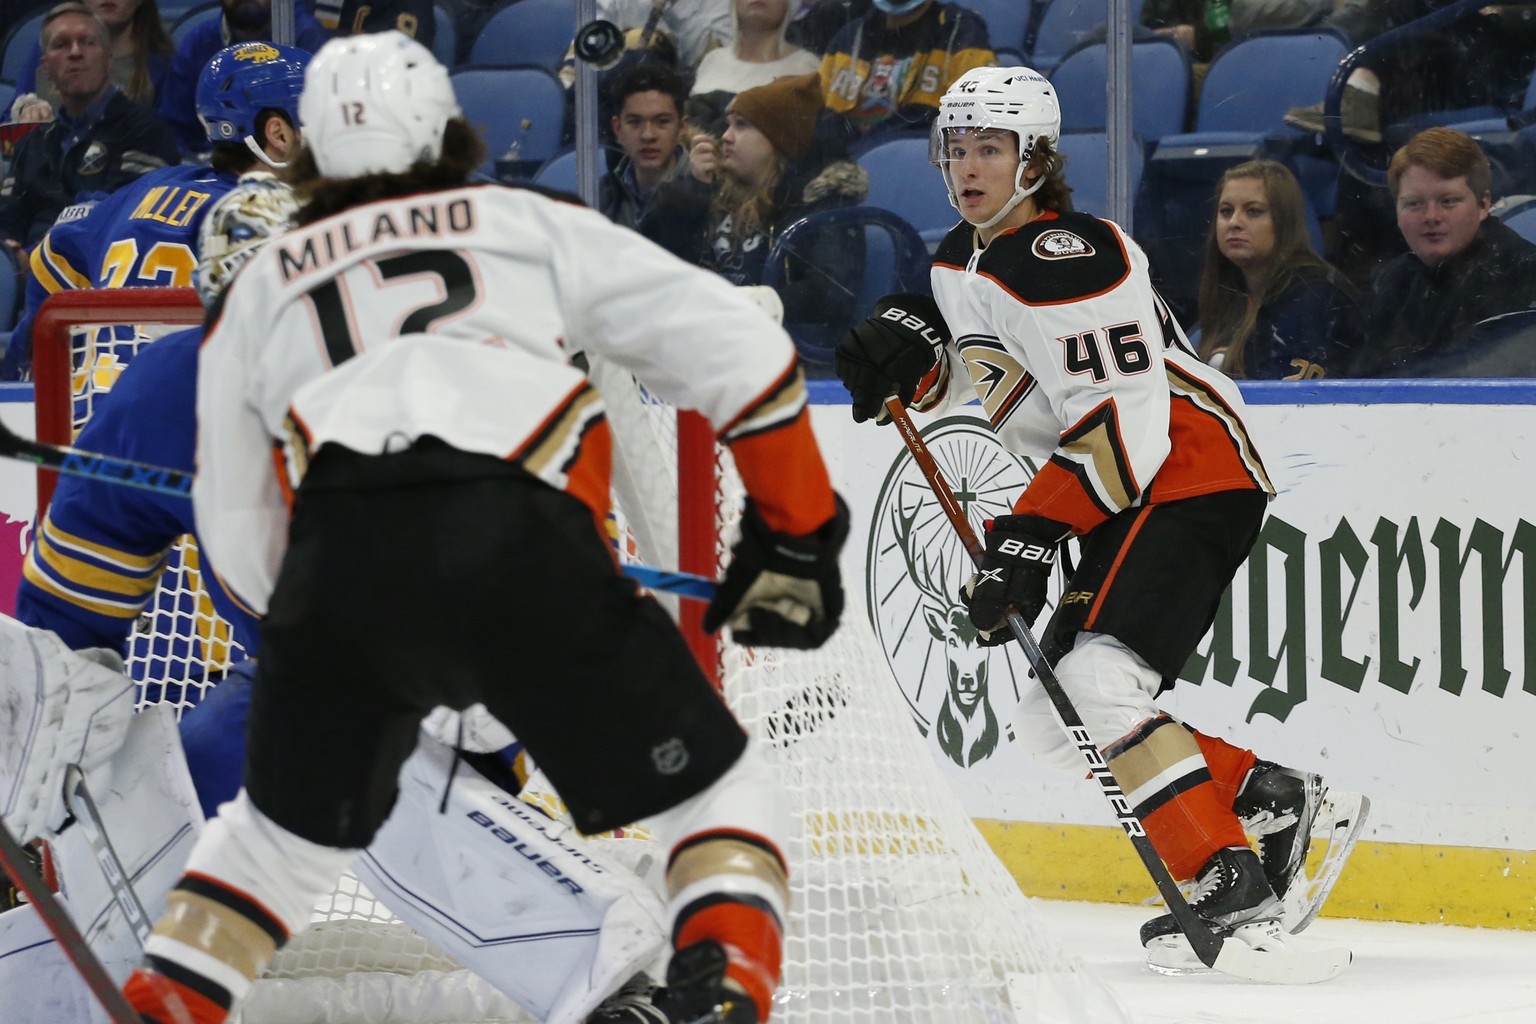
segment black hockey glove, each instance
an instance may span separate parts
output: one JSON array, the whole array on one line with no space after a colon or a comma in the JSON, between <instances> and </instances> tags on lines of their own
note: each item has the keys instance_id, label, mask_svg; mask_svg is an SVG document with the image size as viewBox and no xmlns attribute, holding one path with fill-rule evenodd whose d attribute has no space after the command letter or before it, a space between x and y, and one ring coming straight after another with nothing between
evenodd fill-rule
<instances>
[{"instance_id":1,"label":"black hockey glove","mask_svg":"<svg viewBox=\"0 0 1536 1024\"><path fill-rule=\"evenodd\" d=\"M985 646L995 646L1014 638L1005 618L1010 607L1017 610L1027 624L1032 626L1045 605L1048 580L1057 555L1057 544L1071 531L1065 524L1035 515L1009 515L996 518L989 523L985 537L986 552L979 569L962 588L961 597L968 610L970 619L980 632L980 642Z\"/></svg>"},{"instance_id":2,"label":"black hockey glove","mask_svg":"<svg viewBox=\"0 0 1536 1024\"><path fill-rule=\"evenodd\" d=\"M838 557L849 530L849 511L839 495L834 516L810 536L793 536L771 531L749 499L744 510L740 540L734 545L731 561L702 621L705 630L712 633L728 624L737 643L754 646L812 649L820 647L838 626L844 605Z\"/></svg>"},{"instance_id":3,"label":"black hockey glove","mask_svg":"<svg viewBox=\"0 0 1536 1024\"><path fill-rule=\"evenodd\" d=\"M834 353L834 370L852 396L852 414L856 423L873 418L884 422L883 405L891 395L899 397L904 406L912 403L919 382L939 362L950 335L935 300L926 295L902 293L879 299L869 317L852 327Z\"/></svg>"}]
</instances>

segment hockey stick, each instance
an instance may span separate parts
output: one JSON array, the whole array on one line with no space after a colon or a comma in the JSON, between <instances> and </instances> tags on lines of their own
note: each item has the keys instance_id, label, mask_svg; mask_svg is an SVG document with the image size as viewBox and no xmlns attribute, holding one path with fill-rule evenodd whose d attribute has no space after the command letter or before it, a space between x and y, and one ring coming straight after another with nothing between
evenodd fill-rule
<instances>
[{"instance_id":1,"label":"hockey stick","mask_svg":"<svg viewBox=\"0 0 1536 1024\"><path fill-rule=\"evenodd\" d=\"M142 1020L117 987L78 929L53 894L34 871L23 850L6 826L0 821L0 866L28 899L57 941L61 950L74 965L105 1011L112 1024L142 1024Z\"/></svg>"},{"instance_id":2,"label":"hockey stick","mask_svg":"<svg viewBox=\"0 0 1536 1024\"><path fill-rule=\"evenodd\" d=\"M1078 748L1158 890L1200 961L1208 967L1248 980L1297 983L1319 982L1335 976L1343 967L1335 957L1304 953L1288 954L1257 952L1241 940L1231 941L1216 932L1192 910L1153 845L1144 828L1030 630L1019 613L1010 609L1006 619L1074 745ZM979 569L986 551L899 398L888 398L886 408L954 530Z\"/></svg>"},{"instance_id":3,"label":"hockey stick","mask_svg":"<svg viewBox=\"0 0 1536 1024\"><path fill-rule=\"evenodd\" d=\"M152 927L148 914L133 888L130 876L111 843L98 807L88 789L84 773L79 765L71 764L65 770L65 796L67 805L85 834L115 901L127 920L141 948L149 938Z\"/></svg>"},{"instance_id":4,"label":"hockey stick","mask_svg":"<svg viewBox=\"0 0 1536 1024\"><path fill-rule=\"evenodd\" d=\"M190 498L194 475L189 472L128 459L35 441L22 437L0 421L0 457L19 460L64 473L126 486L131 486L169 496ZM645 588L694 600L709 601L714 597L716 584L712 579L694 574L670 571L632 563L625 563L620 566L622 572Z\"/></svg>"},{"instance_id":5,"label":"hockey stick","mask_svg":"<svg viewBox=\"0 0 1536 1024\"><path fill-rule=\"evenodd\" d=\"M40 442L21 437L0 421L0 456L33 463L38 466L69 474L107 481L148 490L158 493L185 497L190 495L193 478L192 473L102 454L87 452L70 447Z\"/></svg>"}]
</instances>

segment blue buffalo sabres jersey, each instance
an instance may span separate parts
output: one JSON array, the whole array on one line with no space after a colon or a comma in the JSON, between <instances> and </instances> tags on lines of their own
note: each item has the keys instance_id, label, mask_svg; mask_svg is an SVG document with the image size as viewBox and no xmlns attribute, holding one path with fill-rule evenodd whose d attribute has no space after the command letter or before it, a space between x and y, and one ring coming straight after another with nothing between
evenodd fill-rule
<instances>
[{"instance_id":1,"label":"blue buffalo sabres jersey","mask_svg":"<svg viewBox=\"0 0 1536 1024\"><path fill-rule=\"evenodd\" d=\"M198 233L204 216L219 198L234 187L238 177L204 167L180 165L151 172L90 206L69 209L31 253L25 310L12 339L22 343L15 360L7 356L7 378L29 377L32 319L47 296L70 289L138 287L191 287L197 260ZM77 384L83 385L85 375L93 374L97 388L108 383L132 355L137 333L130 324L97 329L76 359Z\"/></svg>"},{"instance_id":2,"label":"blue buffalo sabres jersey","mask_svg":"<svg viewBox=\"0 0 1536 1024\"><path fill-rule=\"evenodd\" d=\"M201 677L210 661L215 667L240 656L230 641L254 651L258 621L226 596L213 572L203 571L204 596L180 588L155 592L163 571L198 569L196 549L174 550L179 537L196 534L190 499L78 476L61 476L48 510L34 534L17 597L16 617L27 624L52 630L72 648L107 647L126 654L133 643L132 667L138 679L170 682ZM76 442L82 449L191 472L195 439L195 387L201 328L171 334L144 348L97 408ZM153 598L156 617L175 616L175 637L136 638L133 628ZM196 695L146 693L146 699L191 702Z\"/></svg>"}]
</instances>

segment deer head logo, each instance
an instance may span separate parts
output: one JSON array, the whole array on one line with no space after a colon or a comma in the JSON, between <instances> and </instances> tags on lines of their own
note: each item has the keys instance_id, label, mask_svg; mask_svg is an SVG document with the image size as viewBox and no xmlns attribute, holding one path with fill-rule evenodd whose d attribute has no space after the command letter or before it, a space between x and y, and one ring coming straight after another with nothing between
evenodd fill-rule
<instances>
[{"instance_id":1,"label":"deer head logo","mask_svg":"<svg viewBox=\"0 0 1536 1024\"><path fill-rule=\"evenodd\" d=\"M920 612L931 637L942 645L946 662L947 692L935 720L936 738L941 750L962 768L991 756L999 743L999 724L988 698L989 649L980 645L978 632L951 586L950 566L942 549L932 562L914 537L914 526L924 508L920 502L907 512L898 501L891 509L892 535L906 563L907 572L921 598Z\"/></svg>"},{"instance_id":2,"label":"deer head logo","mask_svg":"<svg viewBox=\"0 0 1536 1024\"><path fill-rule=\"evenodd\" d=\"M971 560L915 463L902 448L889 465L877 491L869 524L864 584L871 622L916 727L933 744L935 757L966 772L1012 778L1022 753L1011 749L1012 710L1031 684L1027 660L1016 646L982 647L958 593L972 570ZM986 518L1007 513L1034 475L1036 465L1003 449L986 420L968 412L934 421L922 433L954 490L957 501L975 526Z\"/></svg>"}]
</instances>

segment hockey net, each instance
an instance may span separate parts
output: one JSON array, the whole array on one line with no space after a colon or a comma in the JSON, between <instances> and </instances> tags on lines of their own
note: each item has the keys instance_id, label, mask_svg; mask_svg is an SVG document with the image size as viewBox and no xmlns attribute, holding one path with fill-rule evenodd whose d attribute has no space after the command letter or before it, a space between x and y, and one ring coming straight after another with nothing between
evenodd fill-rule
<instances>
[{"instance_id":1,"label":"hockey net","mask_svg":"<svg viewBox=\"0 0 1536 1024\"><path fill-rule=\"evenodd\" d=\"M1112 993L1058 945L948 788L912 723L857 597L861 588L849 587L844 625L827 645L815 652L753 651L706 636L697 628L703 605L664 598L738 717L769 753L791 795L795 828L788 847L792 887L783 977L772 1020L786 1024L1032 1024L1124 1021L1127 1015ZM533 1019L392 916L356 879L346 876L254 991L242 1018L249 1024L482 1024ZM616 448L614 538L621 558L718 577L741 504L740 481L703 420L653 401L626 374L598 362L591 371L609 407ZM73 292L49 301L34 330L39 440L68 444L137 347L202 317L193 292L176 288ZM129 664L149 700L179 700L176 689L156 685L174 678L205 688L237 651L201 589L195 550L184 542L135 632ZM643 829L591 840L617 860L636 864L655 852ZM534 779L527 796L548 806L559 805ZM45 472L39 483L40 508L52 489Z\"/></svg>"}]
</instances>

